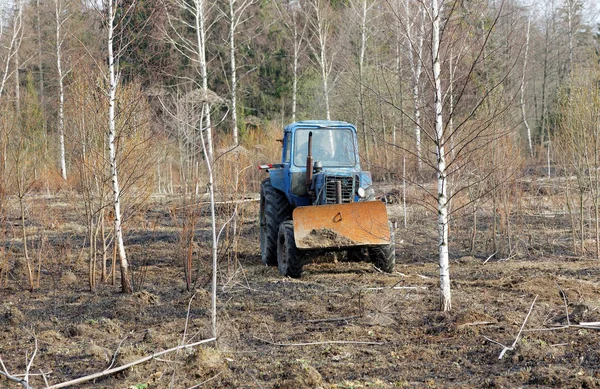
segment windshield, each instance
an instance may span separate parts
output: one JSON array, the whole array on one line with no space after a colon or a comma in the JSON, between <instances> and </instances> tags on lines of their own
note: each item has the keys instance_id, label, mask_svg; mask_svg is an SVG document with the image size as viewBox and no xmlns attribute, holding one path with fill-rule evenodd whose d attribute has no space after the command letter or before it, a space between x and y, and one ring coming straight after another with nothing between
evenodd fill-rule
<instances>
[{"instance_id":1,"label":"windshield","mask_svg":"<svg viewBox=\"0 0 600 389\"><path fill-rule=\"evenodd\" d=\"M305 166L308 149L308 140L309 132L313 132L312 145L312 153L314 162L320 161L324 167L329 166L329 167L336 166L348 167L356 165L353 134L351 130L347 129L300 129L295 132L294 153L294 165L299 166Z\"/></svg>"}]
</instances>

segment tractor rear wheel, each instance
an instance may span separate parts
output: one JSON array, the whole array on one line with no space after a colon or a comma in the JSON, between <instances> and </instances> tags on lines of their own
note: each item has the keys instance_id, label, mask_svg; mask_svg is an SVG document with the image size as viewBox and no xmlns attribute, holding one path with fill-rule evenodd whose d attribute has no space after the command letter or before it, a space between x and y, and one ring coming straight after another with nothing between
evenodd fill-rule
<instances>
[{"instance_id":1,"label":"tractor rear wheel","mask_svg":"<svg viewBox=\"0 0 600 389\"><path fill-rule=\"evenodd\" d=\"M368 261L369 259L368 253L361 247L357 248L352 248L347 250L347 261L350 262L361 262Z\"/></svg>"},{"instance_id":2,"label":"tractor rear wheel","mask_svg":"<svg viewBox=\"0 0 600 389\"><path fill-rule=\"evenodd\" d=\"M262 262L266 265L274 266L277 265L277 240L279 227L282 222L290 217L291 213L287 199L284 193L272 187L269 177L261 183L260 198L260 214L259 218L260 226L260 246Z\"/></svg>"},{"instance_id":3,"label":"tractor rear wheel","mask_svg":"<svg viewBox=\"0 0 600 389\"><path fill-rule=\"evenodd\" d=\"M287 220L280 225L277 243L277 252L278 268L281 275L295 278L299 278L302 272L303 264L301 258L298 254L294 238L293 221Z\"/></svg>"},{"instance_id":4,"label":"tractor rear wheel","mask_svg":"<svg viewBox=\"0 0 600 389\"><path fill-rule=\"evenodd\" d=\"M390 228L390 237L391 243L387 245L370 246L367 248L370 260L376 267L387 273L391 273L394 269L395 265L395 241L394 230Z\"/></svg>"}]
</instances>

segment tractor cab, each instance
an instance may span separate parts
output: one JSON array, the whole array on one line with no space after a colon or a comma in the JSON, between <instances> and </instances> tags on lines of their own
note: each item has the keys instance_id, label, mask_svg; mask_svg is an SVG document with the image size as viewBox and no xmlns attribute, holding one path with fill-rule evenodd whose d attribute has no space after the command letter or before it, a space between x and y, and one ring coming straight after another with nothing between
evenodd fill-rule
<instances>
[{"instance_id":1,"label":"tractor cab","mask_svg":"<svg viewBox=\"0 0 600 389\"><path fill-rule=\"evenodd\" d=\"M317 205L358 202L373 195L371 177L369 172L363 172L360 167L356 132L356 128L349 123L333 121L304 121L288 125L284 130L284 135L282 153L282 162L277 169L270 169L271 182L274 187L287 194L289 202L294 206Z\"/></svg>"}]
</instances>

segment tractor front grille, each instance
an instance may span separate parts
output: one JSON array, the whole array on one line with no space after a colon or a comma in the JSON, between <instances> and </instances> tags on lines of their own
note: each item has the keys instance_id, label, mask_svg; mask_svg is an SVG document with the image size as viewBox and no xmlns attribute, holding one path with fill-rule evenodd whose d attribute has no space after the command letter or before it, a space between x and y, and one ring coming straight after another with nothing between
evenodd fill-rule
<instances>
[{"instance_id":1,"label":"tractor front grille","mask_svg":"<svg viewBox=\"0 0 600 389\"><path fill-rule=\"evenodd\" d=\"M358 176L327 176L325 181L325 204L333 204L337 203L337 199L336 195L337 189L337 181L341 182L342 196L342 203L350 203L354 201L354 194L359 185L359 180Z\"/></svg>"}]
</instances>

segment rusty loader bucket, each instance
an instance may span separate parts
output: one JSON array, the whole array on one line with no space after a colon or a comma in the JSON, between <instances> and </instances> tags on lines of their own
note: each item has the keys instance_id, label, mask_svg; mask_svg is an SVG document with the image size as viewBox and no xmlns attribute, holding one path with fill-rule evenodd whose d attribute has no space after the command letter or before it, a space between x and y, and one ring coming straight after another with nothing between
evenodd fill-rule
<instances>
[{"instance_id":1,"label":"rusty loader bucket","mask_svg":"<svg viewBox=\"0 0 600 389\"><path fill-rule=\"evenodd\" d=\"M343 248L359 246L380 245L390 244L390 233L386 208L382 202L376 201L354 203L298 207L293 211L294 233L294 239L298 249L318 249Z\"/></svg>"}]
</instances>

